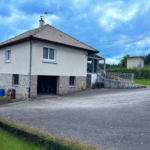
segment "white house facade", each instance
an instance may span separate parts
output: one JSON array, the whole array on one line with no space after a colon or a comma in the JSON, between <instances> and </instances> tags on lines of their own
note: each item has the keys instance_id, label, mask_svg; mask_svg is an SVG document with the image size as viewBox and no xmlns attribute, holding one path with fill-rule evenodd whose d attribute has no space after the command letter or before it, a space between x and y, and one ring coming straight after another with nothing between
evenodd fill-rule
<instances>
[{"instance_id":1,"label":"white house facade","mask_svg":"<svg viewBox=\"0 0 150 150\"><path fill-rule=\"evenodd\" d=\"M130 68L135 68L140 69L144 67L144 57L142 56L137 56L135 57L128 57L127 60L127 66L128 70Z\"/></svg>"},{"instance_id":2,"label":"white house facade","mask_svg":"<svg viewBox=\"0 0 150 150\"><path fill-rule=\"evenodd\" d=\"M98 65L98 61L93 60L99 60L95 56L99 51L77 40L55 28L49 25L41 25L40 23L40 27L33 30L28 31L22 34L1 43L0 44L0 88L5 89L5 94L8 89L16 89L16 98L27 97L36 97L41 94L54 94L61 95L66 94L77 91L82 90L82 82L87 83L87 65L88 57L92 54L93 65L93 69L91 73L96 73L96 65ZM40 21L43 22L42 18ZM96 64L93 63L96 62Z\"/></svg>"}]
</instances>

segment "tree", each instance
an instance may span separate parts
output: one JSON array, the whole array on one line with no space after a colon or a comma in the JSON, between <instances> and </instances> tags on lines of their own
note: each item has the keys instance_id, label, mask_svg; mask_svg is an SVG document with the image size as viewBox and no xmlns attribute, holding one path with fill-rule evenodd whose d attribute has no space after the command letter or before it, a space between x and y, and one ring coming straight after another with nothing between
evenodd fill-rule
<instances>
[{"instance_id":1,"label":"tree","mask_svg":"<svg viewBox=\"0 0 150 150\"><path fill-rule=\"evenodd\" d=\"M119 64L119 67L122 68L126 68L127 66L127 58L130 57L130 54L125 54L127 55L124 55Z\"/></svg>"},{"instance_id":2,"label":"tree","mask_svg":"<svg viewBox=\"0 0 150 150\"><path fill-rule=\"evenodd\" d=\"M144 64L146 65L150 65L150 54L147 55L143 57L145 57Z\"/></svg>"}]
</instances>

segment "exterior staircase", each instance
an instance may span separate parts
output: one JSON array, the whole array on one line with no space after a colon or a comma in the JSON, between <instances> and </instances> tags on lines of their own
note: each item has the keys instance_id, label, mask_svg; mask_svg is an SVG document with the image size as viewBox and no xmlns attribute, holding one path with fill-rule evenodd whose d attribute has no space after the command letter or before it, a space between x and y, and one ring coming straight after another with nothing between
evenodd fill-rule
<instances>
[{"instance_id":1,"label":"exterior staircase","mask_svg":"<svg viewBox=\"0 0 150 150\"><path fill-rule=\"evenodd\" d=\"M133 79L134 75L132 74L130 74L130 77L131 81L124 78L113 75L108 73L104 73L102 69L101 68L97 68L100 70L98 74L97 73L97 78L96 83L91 87L94 88L103 88L101 87L108 88L113 88L124 89L139 88L144 88L147 86L142 86L136 85L133 83ZM125 73L121 76L126 75Z\"/></svg>"}]
</instances>

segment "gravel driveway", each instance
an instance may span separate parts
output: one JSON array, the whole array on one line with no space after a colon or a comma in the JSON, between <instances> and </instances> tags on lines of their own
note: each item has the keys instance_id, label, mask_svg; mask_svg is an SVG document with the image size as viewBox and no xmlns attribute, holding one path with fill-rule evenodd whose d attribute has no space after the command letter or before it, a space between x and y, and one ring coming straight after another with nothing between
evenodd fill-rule
<instances>
[{"instance_id":1,"label":"gravel driveway","mask_svg":"<svg viewBox=\"0 0 150 150\"><path fill-rule=\"evenodd\" d=\"M23 102L5 106L0 106L0 115L6 117L10 119L14 119L29 126L33 126L51 133L60 135L71 139L74 138L83 141L90 144L99 145L105 149L126 150L150 150L150 88L145 88L143 89L100 89L92 90L92 89L56 98L50 99L30 101Z\"/></svg>"}]
</instances>

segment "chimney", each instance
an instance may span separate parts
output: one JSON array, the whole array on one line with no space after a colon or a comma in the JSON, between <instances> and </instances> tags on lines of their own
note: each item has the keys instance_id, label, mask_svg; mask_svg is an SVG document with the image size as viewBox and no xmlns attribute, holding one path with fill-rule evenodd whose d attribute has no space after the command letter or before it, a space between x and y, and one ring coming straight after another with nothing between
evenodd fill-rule
<instances>
[{"instance_id":1,"label":"chimney","mask_svg":"<svg viewBox=\"0 0 150 150\"><path fill-rule=\"evenodd\" d=\"M42 16L40 16L41 18L39 21L39 27L40 27L44 26L44 22L45 23L43 19L42 20Z\"/></svg>"}]
</instances>

